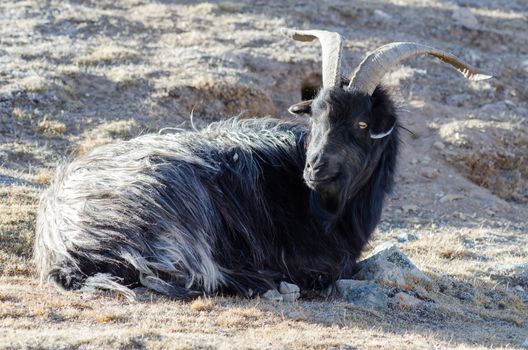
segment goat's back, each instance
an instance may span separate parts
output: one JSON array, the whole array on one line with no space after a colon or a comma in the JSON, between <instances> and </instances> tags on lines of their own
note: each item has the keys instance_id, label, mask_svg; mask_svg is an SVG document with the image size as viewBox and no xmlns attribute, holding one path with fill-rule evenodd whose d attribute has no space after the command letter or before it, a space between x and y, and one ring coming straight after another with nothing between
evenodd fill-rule
<instances>
[{"instance_id":1,"label":"goat's back","mask_svg":"<svg viewBox=\"0 0 528 350\"><path fill-rule=\"evenodd\" d=\"M93 286L130 292L122 285L141 284L163 293L179 297L191 294L193 290L215 291L220 288L247 293L248 284L264 288L280 271L273 270L269 254L276 248L278 231L288 230L277 210L295 210L296 197L288 199L287 191L294 190L296 195L306 196L309 192L302 182L302 169L304 162L304 139L306 132L305 124L285 123L272 119L246 120L231 120L215 123L200 131L181 131L165 135L149 134L128 141L102 146L60 168L52 185L43 193L38 213L35 259L41 278L47 278L62 288L73 289Z\"/></svg>"}]
</instances>

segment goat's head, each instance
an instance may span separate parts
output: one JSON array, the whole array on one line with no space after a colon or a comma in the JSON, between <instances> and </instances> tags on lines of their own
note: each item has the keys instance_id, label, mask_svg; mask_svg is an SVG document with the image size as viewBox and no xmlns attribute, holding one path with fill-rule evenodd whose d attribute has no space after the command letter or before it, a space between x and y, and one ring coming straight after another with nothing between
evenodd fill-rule
<instances>
[{"instance_id":1,"label":"goat's head","mask_svg":"<svg viewBox=\"0 0 528 350\"><path fill-rule=\"evenodd\" d=\"M316 192L324 209L332 214L339 211L344 203L364 186L372 175L388 144L395 141L397 126L396 113L390 98L381 88L377 88L383 77L394 65L407 58L421 54L432 55L451 65L469 79L478 80L490 78L449 53L416 43L393 43L382 46L371 53L363 60L348 79L341 76L342 37L337 33L315 30L304 31L286 30L286 34L300 41L312 41L318 38L322 46L323 88L313 100L303 101L290 107L289 111L294 114L309 114L312 119L312 126L307 147L307 158L304 171L304 177L306 184Z\"/></svg>"}]
</instances>

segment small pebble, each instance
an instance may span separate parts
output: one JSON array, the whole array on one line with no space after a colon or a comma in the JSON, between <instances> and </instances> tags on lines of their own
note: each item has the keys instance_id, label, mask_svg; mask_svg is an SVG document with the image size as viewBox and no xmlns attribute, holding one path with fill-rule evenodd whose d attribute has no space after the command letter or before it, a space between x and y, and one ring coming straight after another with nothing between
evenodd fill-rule
<instances>
[{"instance_id":1,"label":"small pebble","mask_svg":"<svg viewBox=\"0 0 528 350\"><path fill-rule=\"evenodd\" d=\"M462 7L457 7L453 12L452 17L457 23L469 29L479 29L480 27L479 23L477 19L470 9Z\"/></svg>"},{"instance_id":2,"label":"small pebble","mask_svg":"<svg viewBox=\"0 0 528 350\"><path fill-rule=\"evenodd\" d=\"M433 168L425 167L420 170L420 175L421 175L426 178L431 179L435 179L438 175L438 170Z\"/></svg>"},{"instance_id":3,"label":"small pebble","mask_svg":"<svg viewBox=\"0 0 528 350\"><path fill-rule=\"evenodd\" d=\"M453 201L461 199L465 198L464 197L464 196L457 194L449 194L440 198L439 201L440 203L444 203Z\"/></svg>"},{"instance_id":4,"label":"small pebble","mask_svg":"<svg viewBox=\"0 0 528 350\"><path fill-rule=\"evenodd\" d=\"M403 204L402 209L405 213L416 212L418 211L418 207L415 205L404 205Z\"/></svg>"},{"instance_id":5,"label":"small pebble","mask_svg":"<svg viewBox=\"0 0 528 350\"><path fill-rule=\"evenodd\" d=\"M385 22L387 22L393 19L393 16L381 10L377 9L375 10L374 11L374 17L378 20Z\"/></svg>"},{"instance_id":6,"label":"small pebble","mask_svg":"<svg viewBox=\"0 0 528 350\"><path fill-rule=\"evenodd\" d=\"M439 150L441 150L445 149L445 145L441 141L437 141L433 143L433 146Z\"/></svg>"},{"instance_id":7,"label":"small pebble","mask_svg":"<svg viewBox=\"0 0 528 350\"><path fill-rule=\"evenodd\" d=\"M528 72L528 59L526 59L521 62L521 66L524 70L524 71Z\"/></svg>"},{"instance_id":8,"label":"small pebble","mask_svg":"<svg viewBox=\"0 0 528 350\"><path fill-rule=\"evenodd\" d=\"M416 235L409 233L404 233L397 236L397 241L401 243L403 243L418 240L418 238Z\"/></svg>"},{"instance_id":9,"label":"small pebble","mask_svg":"<svg viewBox=\"0 0 528 350\"><path fill-rule=\"evenodd\" d=\"M300 289L297 285L289 283L282 281L284 282L281 282L279 287L279 291L282 296L282 297L285 302L292 302L297 300L300 296Z\"/></svg>"},{"instance_id":10,"label":"small pebble","mask_svg":"<svg viewBox=\"0 0 528 350\"><path fill-rule=\"evenodd\" d=\"M262 293L262 298L272 301L283 301L283 297L279 291L275 289L271 289L269 290L263 294Z\"/></svg>"}]
</instances>

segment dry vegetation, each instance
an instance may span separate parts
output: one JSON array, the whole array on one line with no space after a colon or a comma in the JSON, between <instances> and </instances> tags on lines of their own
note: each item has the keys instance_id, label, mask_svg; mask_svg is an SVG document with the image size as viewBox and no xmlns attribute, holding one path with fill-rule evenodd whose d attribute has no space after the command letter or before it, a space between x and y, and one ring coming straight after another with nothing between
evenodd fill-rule
<instances>
[{"instance_id":1,"label":"dry vegetation","mask_svg":"<svg viewBox=\"0 0 528 350\"><path fill-rule=\"evenodd\" d=\"M137 0L109 1L0 1L0 348L333 348L519 348L528 337L528 278L511 272L519 264L528 264L528 206L528 38L526 34L528 10L525 0L473 1L402 0L310 2L288 5L279 1L209 2ZM63 159L86 152L99 145L167 127L189 127L191 111L196 126L231 115L287 117L286 106L299 100L301 80L320 69L318 45L295 44L278 36L278 26L336 29L348 39L345 44L348 65L353 67L366 52L388 41L420 41L446 49L496 75L494 80L478 84L464 81L459 75L431 59L415 58L395 69L384 81L401 100L402 124L414 133L406 133L396 191L389 199L372 247L384 241L397 241L402 234L412 233L417 239L396 243L433 281L433 287L413 292L424 302L414 309L393 304L386 313L359 308L347 303L307 297L294 304L220 297L181 303L141 291L137 302L131 304L116 296L58 292L46 286L39 288L30 259L39 192L52 180L55 168ZM456 22L457 5L471 9L479 25Z\"/></svg>"}]
</instances>

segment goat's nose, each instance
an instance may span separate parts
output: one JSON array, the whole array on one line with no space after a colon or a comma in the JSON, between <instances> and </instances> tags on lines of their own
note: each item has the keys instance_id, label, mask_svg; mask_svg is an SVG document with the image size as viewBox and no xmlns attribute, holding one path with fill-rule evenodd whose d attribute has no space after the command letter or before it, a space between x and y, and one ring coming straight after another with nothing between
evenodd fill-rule
<instances>
[{"instance_id":1,"label":"goat's nose","mask_svg":"<svg viewBox=\"0 0 528 350\"><path fill-rule=\"evenodd\" d=\"M328 163L324 161L320 161L313 165L312 168L312 172L314 176L316 176L320 175L323 171L327 164Z\"/></svg>"},{"instance_id":2,"label":"goat's nose","mask_svg":"<svg viewBox=\"0 0 528 350\"><path fill-rule=\"evenodd\" d=\"M307 168L313 177L316 177L320 175L323 171L327 164L327 162L326 161L322 161L318 160L320 161L311 161L307 162Z\"/></svg>"}]
</instances>

